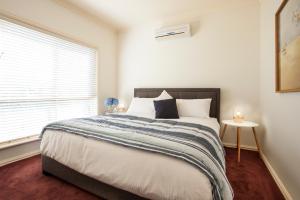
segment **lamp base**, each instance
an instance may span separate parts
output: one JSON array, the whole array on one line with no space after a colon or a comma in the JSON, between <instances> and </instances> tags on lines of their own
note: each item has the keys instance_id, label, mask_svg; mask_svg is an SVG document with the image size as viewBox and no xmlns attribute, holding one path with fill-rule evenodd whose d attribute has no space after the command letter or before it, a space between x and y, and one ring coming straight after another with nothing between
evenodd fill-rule
<instances>
[{"instance_id":1,"label":"lamp base","mask_svg":"<svg viewBox=\"0 0 300 200\"><path fill-rule=\"evenodd\" d=\"M238 123L242 123L244 121L244 117L239 117L241 116L237 117L239 116L234 116L233 119L234 122Z\"/></svg>"}]
</instances>

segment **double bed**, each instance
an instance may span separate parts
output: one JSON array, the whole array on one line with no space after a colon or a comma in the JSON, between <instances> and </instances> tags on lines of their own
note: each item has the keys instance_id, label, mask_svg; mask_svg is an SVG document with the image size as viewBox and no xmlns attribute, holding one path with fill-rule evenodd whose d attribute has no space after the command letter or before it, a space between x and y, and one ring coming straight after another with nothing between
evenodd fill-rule
<instances>
[{"instance_id":1,"label":"double bed","mask_svg":"<svg viewBox=\"0 0 300 200\"><path fill-rule=\"evenodd\" d=\"M224 149L218 137L219 129L220 101L220 89L216 88L140 88L134 90L134 97L149 98L157 97L164 89L175 99L212 99L209 114L211 118L182 117L178 119L167 120L163 119L152 119L122 114L116 114L89 118L75 119L50 124L43 130L41 143L42 163L43 173L47 175L53 175L88 191L100 197L107 199L218 199L232 199L233 195L225 173Z\"/></svg>"}]
</instances>

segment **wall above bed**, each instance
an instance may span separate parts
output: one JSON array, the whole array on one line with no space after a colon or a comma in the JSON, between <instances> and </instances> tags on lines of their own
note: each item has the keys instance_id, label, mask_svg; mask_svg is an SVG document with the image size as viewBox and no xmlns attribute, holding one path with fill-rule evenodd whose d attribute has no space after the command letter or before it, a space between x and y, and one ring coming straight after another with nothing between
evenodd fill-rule
<instances>
[{"instance_id":1,"label":"wall above bed","mask_svg":"<svg viewBox=\"0 0 300 200\"><path fill-rule=\"evenodd\" d=\"M157 41L153 37L153 33L158 26L154 23L136 27L134 27L119 34L118 91L120 99L124 101L127 106L133 96L134 88L160 87L179 88L221 88L221 119L231 118L237 106L246 115L246 119L249 119L260 122L259 112L259 6L259 1L240 1L240 3L229 5L225 7L219 8L204 15L193 18L187 19L182 16L178 16L178 20L173 20L173 24L187 23L191 23L192 37ZM254 142L250 134L244 134L242 143L248 145L254 146ZM235 143L235 134L228 134L224 140L230 143ZM160 20L164 24L164 18Z\"/></svg>"}]
</instances>

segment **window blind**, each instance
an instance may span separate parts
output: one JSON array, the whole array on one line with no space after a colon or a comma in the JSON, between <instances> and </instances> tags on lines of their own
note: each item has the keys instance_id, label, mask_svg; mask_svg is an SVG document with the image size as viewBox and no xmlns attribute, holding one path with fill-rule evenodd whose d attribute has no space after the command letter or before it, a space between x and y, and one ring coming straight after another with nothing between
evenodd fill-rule
<instances>
[{"instance_id":1,"label":"window blind","mask_svg":"<svg viewBox=\"0 0 300 200\"><path fill-rule=\"evenodd\" d=\"M44 126L48 123L59 120L70 118L91 116L97 114L96 77L96 51L93 49L19 25L0 18L0 142L2 142L39 134Z\"/></svg>"}]
</instances>

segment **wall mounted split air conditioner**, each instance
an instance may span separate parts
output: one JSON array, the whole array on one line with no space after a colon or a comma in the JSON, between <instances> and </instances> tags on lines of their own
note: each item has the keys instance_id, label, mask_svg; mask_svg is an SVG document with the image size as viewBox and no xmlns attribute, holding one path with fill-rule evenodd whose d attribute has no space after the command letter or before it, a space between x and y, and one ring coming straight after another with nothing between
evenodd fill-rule
<instances>
[{"instance_id":1,"label":"wall mounted split air conditioner","mask_svg":"<svg viewBox=\"0 0 300 200\"><path fill-rule=\"evenodd\" d=\"M167 39L172 38L185 37L189 37L191 36L190 25L188 24L183 24L185 25L172 26L168 27L164 27L156 30L155 33L155 38L158 39Z\"/></svg>"}]
</instances>

